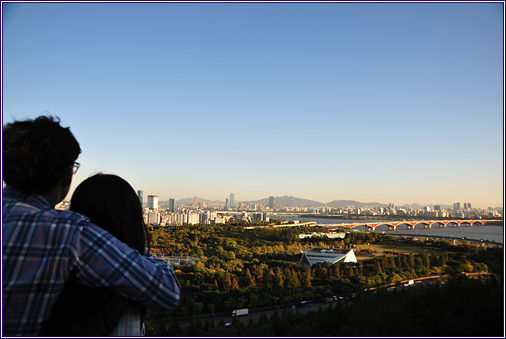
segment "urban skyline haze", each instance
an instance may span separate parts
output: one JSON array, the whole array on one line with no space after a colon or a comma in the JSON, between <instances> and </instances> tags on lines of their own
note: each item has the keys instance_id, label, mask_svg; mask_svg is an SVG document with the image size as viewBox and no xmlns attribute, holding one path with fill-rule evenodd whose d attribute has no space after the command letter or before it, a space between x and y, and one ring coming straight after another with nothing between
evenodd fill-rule
<instances>
[{"instance_id":1,"label":"urban skyline haze","mask_svg":"<svg viewBox=\"0 0 506 339\"><path fill-rule=\"evenodd\" d=\"M63 126L69 126L84 150L77 160L82 165L73 180L70 195L78 184L96 172L120 175L145 196L156 194L162 202L196 196L211 200L225 200L234 191L236 201L253 201L272 196L291 196L324 202L342 199L400 205L469 202L480 208L503 206L504 194L504 96L504 2L472 3L178 3L12 3L2 2L2 26L3 124L47 114L60 117Z\"/></svg>"}]
</instances>

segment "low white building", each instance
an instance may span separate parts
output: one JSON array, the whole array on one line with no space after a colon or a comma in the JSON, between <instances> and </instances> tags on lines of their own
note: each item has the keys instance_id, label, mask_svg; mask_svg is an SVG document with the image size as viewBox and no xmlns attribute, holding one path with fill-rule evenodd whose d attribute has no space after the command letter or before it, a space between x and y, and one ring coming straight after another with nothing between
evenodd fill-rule
<instances>
[{"instance_id":1,"label":"low white building","mask_svg":"<svg viewBox=\"0 0 506 339\"><path fill-rule=\"evenodd\" d=\"M312 266L314 264L320 262L326 262L335 263L340 261L345 262L357 262L357 260L353 250L332 249L320 248L312 248L302 254L300 263Z\"/></svg>"},{"instance_id":2,"label":"low white building","mask_svg":"<svg viewBox=\"0 0 506 339\"><path fill-rule=\"evenodd\" d=\"M299 234L299 238L301 239L306 238L310 238L314 236L317 237L318 237L339 238L344 239L346 235L346 233L338 233L334 232L328 233L322 233L312 232L308 234Z\"/></svg>"}]
</instances>

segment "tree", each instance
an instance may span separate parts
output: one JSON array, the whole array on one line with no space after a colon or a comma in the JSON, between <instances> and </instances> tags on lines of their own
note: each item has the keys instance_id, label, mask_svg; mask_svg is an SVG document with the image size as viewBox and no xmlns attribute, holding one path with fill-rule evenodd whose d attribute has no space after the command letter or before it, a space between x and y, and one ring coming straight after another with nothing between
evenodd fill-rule
<instances>
[{"instance_id":1,"label":"tree","mask_svg":"<svg viewBox=\"0 0 506 339\"><path fill-rule=\"evenodd\" d=\"M194 302L192 306L192 310L194 314L201 314L204 308L204 307L203 303L199 302Z\"/></svg>"},{"instance_id":2,"label":"tree","mask_svg":"<svg viewBox=\"0 0 506 339\"><path fill-rule=\"evenodd\" d=\"M233 277L231 283L231 290L239 290L239 279L237 277Z\"/></svg>"},{"instance_id":3,"label":"tree","mask_svg":"<svg viewBox=\"0 0 506 339\"><path fill-rule=\"evenodd\" d=\"M258 320L259 325L263 325L268 323L269 319L266 314L267 313L261 313L261 314L259 318L259 322Z\"/></svg>"},{"instance_id":4,"label":"tree","mask_svg":"<svg viewBox=\"0 0 506 339\"><path fill-rule=\"evenodd\" d=\"M395 262L395 258L391 256L389 258L388 256L389 268L396 268L397 266Z\"/></svg>"},{"instance_id":5,"label":"tree","mask_svg":"<svg viewBox=\"0 0 506 339\"><path fill-rule=\"evenodd\" d=\"M411 266L411 268L415 266L415 258L413 253L409 253L411 254L408 257L408 264L410 268Z\"/></svg>"},{"instance_id":6,"label":"tree","mask_svg":"<svg viewBox=\"0 0 506 339\"><path fill-rule=\"evenodd\" d=\"M376 274L382 272L382 268L379 260L375 260L373 270L374 274Z\"/></svg>"},{"instance_id":7,"label":"tree","mask_svg":"<svg viewBox=\"0 0 506 339\"><path fill-rule=\"evenodd\" d=\"M427 250L424 250L422 254L422 264L426 269L430 269L430 258L428 253Z\"/></svg>"},{"instance_id":8,"label":"tree","mask_svg":"<svg viewBox=\"0 0 506 339\"><path fill-rule=\"evenodd\" d=\"M401 254L398 254L395 259L396 259L395 262L395 267L397 267L401 268L402 266L401 258Z\"/></svg>"},{"instance_id":9,"label":"tree","mask_svg":"<svg viewBox=\"0 0 506 339\"><path fill-rule=\"evenodd\" d=\"M278 289L282 289L284 285L284 277L283 273L279 267L276 267L274 271L274 275L272 279L272 283L274 288Z\"/></svg>"},{"instance_id":10,"label":"tree","mask_svg":"<svg viewBox=\"0 0 506 339\"><path fill-rule=\"evenodd\" d=\"M326 275L326 271L325 268L323 268L321 264L315 264L312 270L313 277L316 279L324 279Z\"/></svg>"},{"instance_id":11,"label":"tree","mask_svg":"<svg viewBox=\"0 0 506 339\"><path fill-rule=\"evenodd\" d=\"M352 277L355 276L353 266L349 265L347 265L347 275L348 277Z\"/></svg>"},{"instance_id":12,"label":"tree","mask_svg":"<svg viewBox=\"0 0 506 339\"><path fill-rule=\"evenodd\" d=\"M224 303L225 308L228 309L235 309L236 307L237 302L236 302L235 298L231 297L229 297Z\"/></svg>"},{"instance_id":13,"label":"tree","mask_svg":"<svg viewBox=\"0 0 506 339\"><path fill-rule=\"evenodd\" d=\"M175 320L172 320L169 325L169 327L168 332L169 332L171 336L177 336L183 334L183 331L179 324L179 322Z\"/></svg>"},{"instance_id":14,"label":"tree","mask_svg":"<svg viewBox=\"0 0 506 339\"><path fill-rule=\"evenodd\" d=\"M430 265L432 266L436 266L438 263L439 259L437 255L433 252L430 257Z\"/></svg>"},{"instance_id":15,"label":"tree","mask_svg":"<svg viewBox=\"0 0 506 339\"><path fill-rule=\"evenodd\" d=\"M339 268L339 264L337 263L333 263L331 267L330 272L331 277L340 277L341 275L340 269Z\"/></svg>"},{"instance_id":16,"label":"tree","mask_svg":"<svg viewBox=\"0 0 506 339\"><path fill-rule=\"evenodd\" d=\"M245 269L241 281L241 286L246 287L251 287L255 286L255 284L250 272L249 269Z\"/></svg>"},{"instance_id":17,"label":"tree","mask_svg":"<svg viewBox=\"0 0 506 339\"><path fill-rule=\"evenodd\" d=\"M285 273L285 287L291 289L300 287L300 285L301 285L296 272L292 269L288 268L286 268Z\"/></svg>"},{"instance_id":18,"label":"tree","mask_svg":"<svg viewBox=\"0 0 506 339\"><path fill-rule=\"evenodd\" d=\"M447 265L447 255L445 251L441 257L441 266L443 266L443 267Z\"/></svg>"},{"instance_id":19,"label":"tree","mask_svg":"<svg viewBox=\"0 0 506 339\"><path fill-rule=\"evenodd\" d=\"M263 271L262 279L262 283L264 286L265 287L269 289L272 289L272 284L271 271L270 269L266 267Z\"/></svg>"},{"instance_id":20,"label":"tree","mask_svg":"<svg viewBox=\"0 0 506 339\"><path fill-rule=\"evenodd\" d=\"M225 275L223 285L224 290L228 292L230 292L232 288L232 283L231 278L228 272Z\"/></svg>"},{"instance_id":21,"label":"tree","mask_svg":"<svg viewBox=\"0 0 506 339\"><path fill-rule=\"evenodd\" d=\"M170 334L171 333L167 330L165 322L161 321L156 328L154 335L159 336L166 336ZM147 333L146 333L146 335L151 335Z\"/></svg>"},{"instance_id":22,"label":"tree","mask_svg":"<svg viewBox=\"0 0 506 339\"><path fill-rule=\"evenodd\" d=\"M302 287L303 287L305 288L313 286L311 284L311 274L308 268L305 268L303 272L301 272L301 276L300 280Z\"/></svg>"},{"instance_id":23,"label":"tree","mask_svg":"<svg viewBox=\"0 0 506 339\"><path fill-rule=\"evenodd\" d=\"M399 254L401 264L400 267L402 267L404 269L409 269L409 267L407 259L405 254Z\"/></svg>"},{"instance_id":24,"label":"tree","mask_svg":"<svg viewBox=\"0 0 506 339\"><path fill-rule=\"evenodd\" d=\"M383 255L383 257L381 261L381 265L383 270L385 270L390 267L390 264L387 256L385 255Z\"/></svg>"}]
</instances>

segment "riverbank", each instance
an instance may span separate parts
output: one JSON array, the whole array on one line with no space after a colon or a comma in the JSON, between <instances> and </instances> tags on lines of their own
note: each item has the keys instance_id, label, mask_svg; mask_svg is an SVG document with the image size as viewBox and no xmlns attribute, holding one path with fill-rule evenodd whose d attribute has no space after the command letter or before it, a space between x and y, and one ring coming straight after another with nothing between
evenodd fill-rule
<instances>
[{"instance_id":1,"label":"riverbank","mask_svg":"<svg viewBox=\"0 0 506 339\"><path fill-rule=\"evenodd\" d=\"M491 243L504 243L504 228L501 220L489 220L485 225L461 226L452 226L442 227L434 226L430 228L421 227L417 227L413 229L407 229L406 225L397 226L396 230L389 231L387 225L381 225L376 227L375 232L395 235L398 232L403 235L410 232L414 236L440 237L452 240L464 240L468 239L476 242L487 241ZM278 217L287 221L301 221L299 222L314 221L319 225L332 224L337 224L356 223L358 220L334 218L334 216L316 215L313 217L308 217L308 215L298 214L296 215L275 215L274 218ZM367 219L367 221L373 223L391 222L394 220L389 220ZM353 229L357 231L370 232L365 226L358 226ZM397 218L396 221L403 221Z\"/></svg>"},{"instance_id":2,"label":"riverbank","mask_svg":"<svg viewBox=\"0 0 506 339\"><path fill-rule=\"evenodd\" d=\"M443 221L454 220L463 220L476 219L474 218L463 218L447 217L443 218L439 217L409 216L401 216L397 215L393 216L387 215L377 215L373 216L365 215L337 214L330 215L322 214L288 213L285 214L281 213L277 214L273 212L272 216L288 216L304 218L317 218L328 219L349 220L374 221L378 220L399 221L431 220L439 220ZM486 224L492 226L503 226L503 218L478 218L481 220L486 221Z\"/></svg>"}]
</instances>

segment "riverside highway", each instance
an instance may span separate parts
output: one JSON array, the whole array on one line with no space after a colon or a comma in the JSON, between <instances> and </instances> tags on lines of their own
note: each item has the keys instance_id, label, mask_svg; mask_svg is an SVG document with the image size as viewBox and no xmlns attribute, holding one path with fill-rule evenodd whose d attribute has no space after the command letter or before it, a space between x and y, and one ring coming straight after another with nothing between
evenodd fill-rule
<instances>
[{"instance_id":1,"label":"riverside highway","mask_svg":"<svg viewBox=\"0 0 506 339\"><path fill-rule=\"evenodd\" d=\"M314 302L313 306L302 308L292 308L298 304L290 304L274 307L268 307L253 309L249 309L249 314L245 316L235 318L246 325L251 319L254 323L258 322L262 313L265 313L268 319L277 311L280 318L284 310L288 310L292 309L293 313L297 311L301 314L305 314L311 311L316 312L320 306L324 309L330 306L335 307L340 302L348 303L353 300L348 297L343 301L333 301L332 303L318 302ZM174 318L179 324L181 328L185 333L188 329L191 321L195 321L199 318L203 325L208 321L213 321L215 325L219 324L221 318L225 324L227 323L231 323L233 319L230 312L216 314L215 316L208 314L199 316L179 318ZM430 276L428 277L414 279L416 284L405 288L402 285L392 284L388 286L381 287L393 292L394 289L410 288L421 284L433 283L445 276ZM165 322L166 327L168 328L170 319L154 320L153 325L157 324L161 321ZM369 290L372 292L373 288Z\"/></svg>"},{"instance_id":2,"label":"riverside highway","mask_svg":"<svg viewBox=\"0 0 506 339\"><path fill-rule=\"evenodd\" d=\"M196 316L192 318L185 318L178 321L180 326L185 333L189 327L191 320L195 321L200 318L203 325L207 321L213 321L216 326L220 321L220 317L224 323L231 323L233 319L230 312L226 313L221 313L214 316L210 315ZM285 309L291 309L285 305L282 307L277 308L273 307L257 309L250 309L248 315L244 316L237 317L236 319L240 321L246 325L250 320L251 318L254 323L258 322L262 313L266 314L267 318L270 318L276 311L280 317ZM314 302L313 306L302 308L298 308L299 314L305 314L310 311L317 312L319 305L323 309L328 307L331 305L336 306L337 300L332 303ZM293 308L293 313L297 310ZM168 322L166 322L166 326L168 327Z\"/></svg>"}]
</instances>

